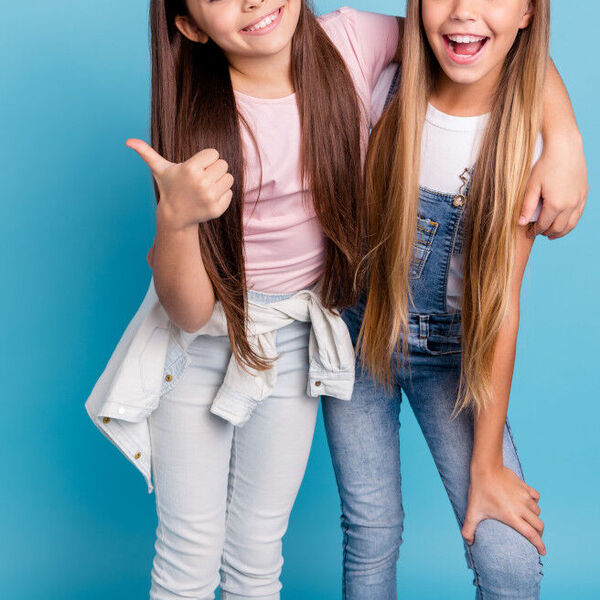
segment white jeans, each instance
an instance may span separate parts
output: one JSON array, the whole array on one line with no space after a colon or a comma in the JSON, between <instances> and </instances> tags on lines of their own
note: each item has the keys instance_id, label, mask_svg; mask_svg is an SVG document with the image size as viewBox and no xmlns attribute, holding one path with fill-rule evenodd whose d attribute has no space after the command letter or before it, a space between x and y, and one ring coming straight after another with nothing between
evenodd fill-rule
<instances>
[{"instance_id":1,"label":"white jeans","mask_svg":"<svg viewBox=\"0 0 600 600\"><path fill-rule=\"evenodd\" d=\"M150 600L169 600L176 599L213 600L216 587L221 586L221 600L279 600L281 585L279 578L283 562L281 542L307 463L317 415L318 399L307 396L309 323L294 322L278 331L276 341L278 354L276 390L256 410L244 427L237 428L208 411L226 371L231 352L228 337L199 336L188 349L190 363L177 386L162 398L159 406L149 418L158 523ZM283 297L249 292L269 302Z\"/></svg>"}]
</instances>

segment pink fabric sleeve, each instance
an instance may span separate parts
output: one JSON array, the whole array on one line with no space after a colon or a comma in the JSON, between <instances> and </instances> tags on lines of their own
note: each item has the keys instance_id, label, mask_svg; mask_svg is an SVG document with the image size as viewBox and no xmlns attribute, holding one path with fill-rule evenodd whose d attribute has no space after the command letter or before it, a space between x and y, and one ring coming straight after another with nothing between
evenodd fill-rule
<instances>
[{"instance_id":1,"label":"pink fabric sleeve","mask_svg":"<svg viewBox=\"0 0 600 600\"><path fill-rule=\"evenodd\" d=\"M348 36L364 75L369 85L369 91L371 94L382 71L392 60L396 53L399 39L398 26L396 17L371 12L359 11L349 7L343 7L338 11L345 23Z\"/></svg>"}]
</instances>

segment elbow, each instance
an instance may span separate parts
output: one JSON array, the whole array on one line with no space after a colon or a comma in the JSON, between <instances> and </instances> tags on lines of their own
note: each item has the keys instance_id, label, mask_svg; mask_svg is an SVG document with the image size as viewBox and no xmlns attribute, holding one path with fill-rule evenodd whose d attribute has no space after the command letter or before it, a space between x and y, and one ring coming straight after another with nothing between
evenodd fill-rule
<instances>
[{"instance_id":1,"label":"elbow","mask_svg":"<svg viewBox=\"0 0 600 600\"><path fill-rule=\"evenodd\" d=\"M215 301L213 301L208 304L203 305L193 314L188 315L184 318L180 319L180 322L174 321L178 327L187 333L195 333L205 325L211 318L214 308Z\"/></svg>"}]
</instances>

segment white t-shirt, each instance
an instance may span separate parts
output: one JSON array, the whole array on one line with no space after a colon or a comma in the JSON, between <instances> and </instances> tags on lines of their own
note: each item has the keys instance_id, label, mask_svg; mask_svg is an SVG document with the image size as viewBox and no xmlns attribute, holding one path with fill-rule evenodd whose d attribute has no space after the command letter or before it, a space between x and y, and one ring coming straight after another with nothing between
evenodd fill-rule
<instances>
[{"instance_id":1,"label":"white t-shirt","mask_svg":"<svg viewBox=\"0 0 600 600\"><path fill-rule=\"evenodd\" d=\"M422 139L419 185L444 194L458 194L464 182L460 177L466 169L471 169L476 161L483 135L489 119L489 114L471 117L458 117L441 112L429 104L427 110ZM447 306L449 311L457 311L461 310L463 271L462 267L463 259L462 255L452 255L450 263L447 288ZM371 117L374 124L381 115L397 65L393 63L383 71L374 89L371 106ZM535 148L533 164L540 158L543 146L541 134ZM541 207L541 201L531 221L537 221Z\"/></svg>"}]
</instances>

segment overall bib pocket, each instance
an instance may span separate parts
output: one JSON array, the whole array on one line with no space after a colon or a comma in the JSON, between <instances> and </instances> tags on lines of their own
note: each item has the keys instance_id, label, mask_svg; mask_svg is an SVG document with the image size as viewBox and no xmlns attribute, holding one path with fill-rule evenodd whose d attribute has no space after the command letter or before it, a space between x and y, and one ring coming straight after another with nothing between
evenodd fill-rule
<instances>
[{"instance_id":1,"label":"overall bib pocket","mask_svg":"<svg viewBox=\"0 0 600 600\"><path fill-rule=\"evenodd\" d=\"M416 279L421 277L425 264L431 252L431 245L439 224L432 220L419 215L417 218L417 225L416 238L413 244L413 255L409 271L409 278Z\"/></svg>"}]
</instances>

